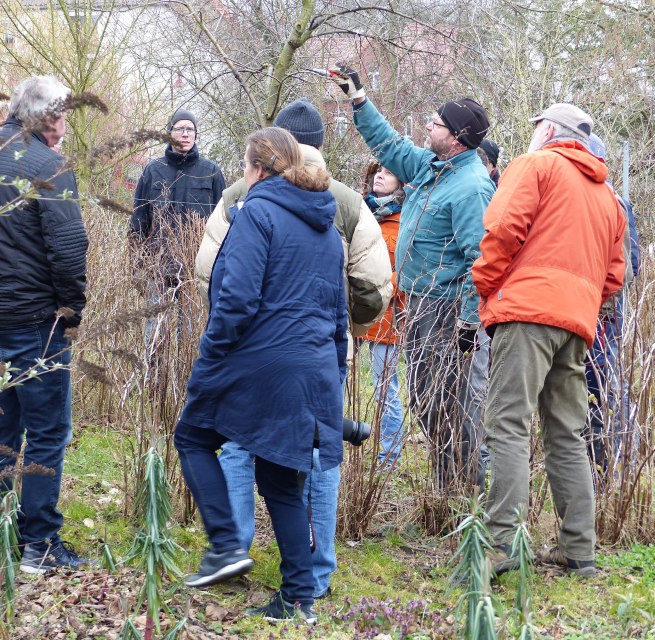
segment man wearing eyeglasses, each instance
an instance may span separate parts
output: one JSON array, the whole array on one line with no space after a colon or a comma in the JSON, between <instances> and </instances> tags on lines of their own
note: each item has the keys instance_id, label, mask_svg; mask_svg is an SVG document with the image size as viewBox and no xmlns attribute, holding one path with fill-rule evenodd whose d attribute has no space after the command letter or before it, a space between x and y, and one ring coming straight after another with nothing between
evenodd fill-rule
<instances>
[{"instance_id":1,"label":"man wearing eyeglasses","mask_svg":"<svg viewBox=\"0 0 655 640\"><path fill-rule=\"evenodd\" d=\"M155 159L147 165L137 185L134 204L134 211L131 222L131 231L142 239L150 238L164 224L172 225L173 230L193 215L203 218L208 217L220 200L225 183L221 170L215 162L200 156L196 143L198 134L196 118L189 110L178 109L169 120L167 130L171 138L171 144L166 148L164 157ZM158 223L157 216L164 219Z\"/></svg>"},{"instance_id":2,"label":"man wearing eyeglasses","mask_svg":"<svg viewBox=\"0 0 655 640\"><path fill-rule=\"evenodd\" d=\"M170 118L167 127L172 142L166 148L164 156L151 161L145 168L136 188L130 231L131 242L139 275L145 271L145 287L148 299L152 304L173 298L179 301L181 284L191 278L184 260L184 255L195 255L196 247L189 251L184 248L196 240L193 229L196 220L207 218L221 199L225 181L220 168L215 162L200 156L196 142L198 137L196 116L188 110L178 109ZM153 322L149 321L146 330L146 341L152 349ZM178 333L184 321L180 314L178 321Z\"/></svg>"},{"instance_id":3,"label":"man wearing eyeglasses","mask_svg":"<svg viewBox=\"0 0 655 640\"><path fill-rule=\"evenodd\" d=\"M379 161L405 183L406 199L402 208L395 260L400 289L407 295L406 352L411 405L431 443L430 451L435 483L440 491L459 493L476 484L484 484L484 466L477 455L482 436L472 416L478 415L467 398L466 389L472 355L478 347L475 337L479 324L477 308L479 299L471 278L471 265L480 256L479 243L483 233L482 216L494 192L494 186L476 152L489 127L486 110L474 100L466 98L442 103L428 120L423 148L417 146L396 131L368 99L358 75L353 69L340 64L327 72L353 102L353 118L355 126Z\"/></svg>"}]
</instances>

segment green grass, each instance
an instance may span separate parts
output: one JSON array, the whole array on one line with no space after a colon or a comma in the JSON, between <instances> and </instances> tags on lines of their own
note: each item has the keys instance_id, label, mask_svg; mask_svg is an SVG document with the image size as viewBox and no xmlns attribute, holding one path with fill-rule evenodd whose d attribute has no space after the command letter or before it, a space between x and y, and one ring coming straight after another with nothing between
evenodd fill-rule
<instances>
[{"instance_id":1,"label":"green grass","mask_svg":"<svg viewBox=\"0 0 655 640\"><path fill-rule=\"evenodd\" d=\"M377 534L358 542L337 541L339 567L332 580L334 596L317 604L323 620L312 636L323 638L355 638L358 631L363 638L375 626L394 640L405 637L416 640L438 636L427 634L415 609L417 600L428 610L443 615L445 628L452 628L454 609L461 594L458 589L446 596L452 543L435 538L425 538L417 525L381 526ZM599 555L598 563L602 570L599 577L589 581L542 572L535 576L533 596L534 621L542 637L569 640L611 640L630 637L655 638L655 546L634 546L628 550ZM68 452L64 472L64 484L60 506L65 515L64 538L71 540L82 552L98 557L101 539L108 540L118 561L124 556L133 539L133 528L123 514L122 469L119 435L99 429L77 430L76 438ZM184 601L199 594L203 602L213 602L235 612L226 622L205 622L218 634L226 632L237 638L306 638L308 629L290 624L285 630L241 615L246 607L259 604L264 597L279 586L279 553L270 536L256 540L252 553L257 565L248 578L196 592L180 587L175 592L173 605L180 616L184 614ZM196 521L187 526L173 524L170 532L186 552L179 555L179 566L185 571L196 569L207 542L201 524ZM516 637L510 631L517 575L502 576L494 591L503 612L499 621L502 638ZM387 495L400 497L411 488L400 478L393 478ZM415 620L403 636L400 620ZM194 605L198 621L204 617L204 605Z\"/></svg>"}]
</instances>

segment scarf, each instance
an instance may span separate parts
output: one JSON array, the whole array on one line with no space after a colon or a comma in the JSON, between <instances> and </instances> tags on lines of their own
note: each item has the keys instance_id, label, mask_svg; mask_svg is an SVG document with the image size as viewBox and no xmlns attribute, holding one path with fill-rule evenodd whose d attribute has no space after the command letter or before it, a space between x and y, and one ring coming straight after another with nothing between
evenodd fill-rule
<instances>
[{"instance_id":1,"label":"scarf","mask_svg":"<svg viewBox=\"0 0 655 640\"><path fill-rule=\"evenodd\" d=\"M378 222L381 222L382 220L390 215L401 211L401 207L395 200L395 194L391 194L387 196L376 197L372 191L365 196L364 200Z\"/></svg>"}]
</instances>

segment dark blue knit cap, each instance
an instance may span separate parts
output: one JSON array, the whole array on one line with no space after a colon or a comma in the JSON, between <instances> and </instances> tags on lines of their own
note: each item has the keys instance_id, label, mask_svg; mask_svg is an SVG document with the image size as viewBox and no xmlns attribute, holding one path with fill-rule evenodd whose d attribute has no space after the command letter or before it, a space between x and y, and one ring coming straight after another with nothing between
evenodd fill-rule
<instances>
[{"instance_id":1,"label":"dark blue knit cap","mask_svg":"<svg viewBox=\"0 0 655 640\"><path fill-rule=\"evenodd\" d=\"M290 132L299 143L319 148L323 145L324 135L324 127L322 119L318 111L310 102L302 98L291 103L280 111L273 124Z\"/></svg>"}]
</instances>

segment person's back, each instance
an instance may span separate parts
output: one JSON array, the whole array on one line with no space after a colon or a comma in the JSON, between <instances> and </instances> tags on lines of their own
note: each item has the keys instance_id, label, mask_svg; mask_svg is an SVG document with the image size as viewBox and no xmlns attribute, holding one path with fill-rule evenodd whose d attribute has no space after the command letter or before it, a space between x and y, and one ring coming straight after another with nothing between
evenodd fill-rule
<instances>
[{"instance_id":1,"label":"person's back","mask_svg":"<svg viewBox=\"0 0 655 640\"><path fill-rule=\"evenodd\" d=\"M529 455L533 413L539 411L539 427L544 444L545 464L556 513L561 522L558 546L537 556L541 562L560 565L583 578L595 575L594 491L582 433L586 418L587 392L583 359L593 339L600 304L621 287L624 268L622 250L625 222L617 200L605 182L608 168L588 150L592 121L590 116L573 104L559 103L530 120L536 123L528 153L514 160L506 170L484 217L485 235L481 243L482 257L473 265L473 278L480 294L480 318L493 339L489 393L485 417L492 476L487 501L488 526L495 546L490 553L494 576L519 567L516 558L510 557L517 510L529 503Z\"/></svg>"},{"instance_id":2,"label":"person's back","mask_svg":"<svg viewBox=\"0 0 655 640\"><path fill-rule=\"evenodd\" d=\"M88 243L77 205L77 189L74 175L69 171L62 171L64 159L48 146L41 135L34 131L24 140L22 122L10 117L0 129L0 175L6 176L0 191L0 208L17 206L0 216L0 324L6 328L48 320L54 321L55 311L62 306L70 306L76 313L80 313L85 303L85 253ZM27 179L35 186L40 196L24 202L17 187L6 184L13 178ZM61 199L62 193L67 193L68 201Z\"/></svg>"},{"instance_id":3,"label":"person's back","mask_svg":"<svg viewBox=\"0 0 655 640\"><path fill-rule=\"evenodd\" d=\"M368 327L384 313L391 296L391 266L386 254L386 245L375 220L365 204L361 195L335 179L331 177L329 188L337 203L334 225L342 239L349 316L352 330L358 335L364 333ZM196 273L203 301L207 301L206 293L213 263L230 225L230 211L245 199L247 191L245 180L241 179L223 191L223 198L208 220L205 232L195 261ZM307 167L316 168L325 168L325 163L318 149L301 143L300 147Z\"/></svg>"},{"instance_id":4,"label":"person's back","mask_svg":"<svg viewBox=\"0 0 655 640\"><path fill-rule=\"evenodd\" d=\"M511 270L499 284L496 279L491 287L484 277L475 278L478 289L486 299L481 306L481 316L486 325L515 320L559 326L582 336L591 344L613 244L608 238L613 239L618 216L622 216L619 205L605 181L608 169L577 141L567 140L553 143L538 151L519 157L509 165L503 177L502 187L492 201L485 223L495 234L485 236L481 244L484 256L474 267L474 275L484 269L489 273L507 268L506 249L516 250L518 224L526 223L511 212L522 206L528 211L537 209L539 213L530 221L530 232L513 260Z\"/></svg>"},{"instance_id":5,"label":"person's back","mask_svg":"<svg viewBox=\"0 0 655 640\"><path fill-rule=\"evenodd\" d=\"M334 201L328 192L304 192L278 176L264 180L250 188L242 208L235 216L230 234L214 265L210 293L212 308L217 304L231 323L238 314L231 314L231 297L242 297L241 291L259 288L260 294L252 303L255 313L243 335L239 348L226 353L220 381L211 397L221 423L238 430L245 430L258 421L257 398L266 398L266 423L294 424L299 431L311 425L312 434L315 417L322 445L320 451L322 466L329 468L338 462L335 446L341 450L341 435L327 437L324 425L334 423L334 416L323 415L325 394L339 398L339 380L328 374L335 363L334 336L343 258L340 237L332 225ZM225 273L225 263L244 261L266 267L254 273L263 276L261 283L246 280L244 276L233 282ZM300 468L311 459L312 438L305 443L300 459L286 457L287 467ZM213 336L234 331L227 323L215 324L212 319L208 328ZM273 450L279 434L272 429L261 437ZM245 237L239 230L246 226L254 231ZM284 465L284 458L276 461Z\"/></svg>"}]
</instances>

